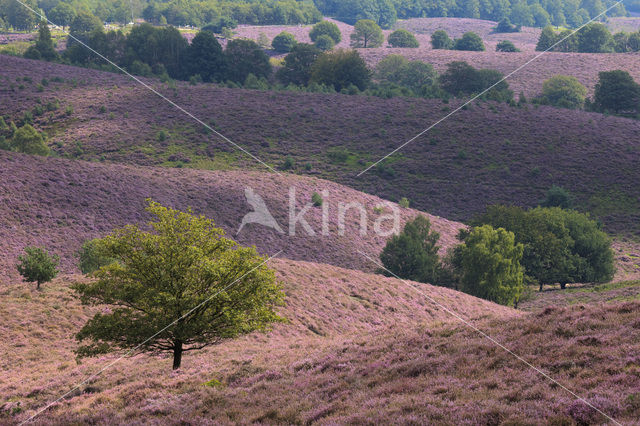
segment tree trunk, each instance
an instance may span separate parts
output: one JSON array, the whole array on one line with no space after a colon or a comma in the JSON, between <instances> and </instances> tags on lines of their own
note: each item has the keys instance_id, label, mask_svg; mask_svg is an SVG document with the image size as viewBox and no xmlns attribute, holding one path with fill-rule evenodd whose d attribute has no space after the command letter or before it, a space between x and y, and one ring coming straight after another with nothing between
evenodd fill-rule
<instances>
[{"instance_id":1,"label":"tree trunk","mask_svg":"<svg viewBox=\"0 0 640 426\"><path fill-rule=\"evenodd\" d=\"M40 280L37 280L37 290L40 290L40 286L41 284Z\"/></svg>"},{"instance_id":2,"label":"tree trunk","mask_svg":"<svg viewBox=\"0 0 640 426\"><path fill-rule=\"evenodd\" d=\"M174 345L173 356L173 370L180 368L181 364L182 353L183 351L182 342L178 340L179 341L176 341Z\"/></svg>"},{"instance_id":3,"label":"tree trunk","mask_svg":"<svg viewBox=\"0 0 640 426\"><path fill-rule=\"evenodd\" d=\"M540 282L539 287L539 292L542 292L543 288L543 284L544 283Z\"/></svg>"},{"instance_id":4,"label":"tree trunk","mask_svg":"<svg viewBox=\"0 0 640 426\"><path fill-rule=\"evenodd\" d=\"M568 283L560 283L561 289L565 289L566 288L566 284Z\"/></svg>"}]
</instances>

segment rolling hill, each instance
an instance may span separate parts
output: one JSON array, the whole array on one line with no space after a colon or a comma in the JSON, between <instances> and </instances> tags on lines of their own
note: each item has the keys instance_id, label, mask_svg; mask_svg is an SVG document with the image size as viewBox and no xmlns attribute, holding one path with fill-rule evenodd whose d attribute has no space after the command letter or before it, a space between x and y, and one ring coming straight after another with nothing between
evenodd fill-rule
<instances>
[{"instance_id":1,"label":"rolling hill","mask_svg":"<svg viewBox=\"0 0 640 426\"><path fill-rule=\"evenodd\" d=\"M459 104L437 100L394 98L389 100L359 96L313 94L226 89L211 85L163 84L155 80L147 80L160 91L275 168L284 168L288 156L290 172L328 179L394 201L406 196L415 208L455 220L465 220L494 203L513 203L526 206L536 205L552 184L563 186L575 195L577 207L599 217L610 232L631 235L640 233L640 191L637 186L640 143L637 138L640 121L585 112L529 105L519 108L491 102L476 103L455 114L374 169L358 177L360 171L447 114ZM230 145L207 132L157 96L119 75L22 59L0 56L3 101L0 113L19 122L24 113L40 105L58 102L61 108L34 118L36 126L50 134L50 144L57 155L78 159L206 169L263 169L259 164ZM42 78L50 80L47 86L37 87ZM20 89L15 80L21 78Z\"/></svg>"},{"instance_id":2,"label":"rolling hill","mask_svg":"<svg viewBox=\"0 0 640 426\"><path fill-rule=\"evenodd\" d=\"M123 359L101 375L80 386L37 418L34 424L105 423L290 423L335 423L386 422L458 424L535 423L601 423L606 419L484 338L452 319L429 301L430 297L448 306L541 369L615 419L626 424L639 424L638 385L640 323L637 319L638 302L548 308L531 313L521 313L447 289L414 283L423 294L415 293L398 280L325 265L279 259L271 261L289 298L282 312L291 322L277 325L268 335L255 334L187 355L181 369L171 373L168 358L142 355ZM0 348L3 360L0 387L0 421L6 424L22 421L116 358L116 354L85 360L77 366L73 361L73 334L96 309L79 306L67 286L69 282L82 277L64 276L45 286L43 291L8 285L1 290L0 329L11 343Z\"/></svg>"},{"instance_id":3,"label":"rolling hill","mask_svg":"<svg viewBox=\"0 0 640 426\"><path fill-rule=\"evenodd\" d=\"M78 261L73 255L85 240L106 234L115 228L129 224L143 224L151 218L144 211L145 199L150 198L165 205L184 210L191 206L195 212L210 217L233 238L244 244L256 245L260 252L272 255L281 250L284 257L320 262L369 271L377 268L358 251L377 257L388 237L376 234L373 227L380 217L392 213L391 206L398 209L400 224L419 213L329 181L286 174L237 171L208 171L99 164L80 161L36 157L0 151L0 254L0 277L16 276L15 265L18 254L28 245L42 245L62 256L64 271L73 272ZM289 231L289 188L296 188L296 215L309 203L314 192L328 191L323 203L328 209L327 233L322 233L323 209L315 206L304 216L316 235L309 235L299 222L294 236ZM237 234L244 215L252 211L245 196L247 186L263 198L271 213L283 229L284 233L259 224L248 224ZM456 243L455 236L462 224L427 215L441 235L440 244L445 250ZM342 236L339 227L339 204L360 203L367 211L367 234L360 235L360 214L353 208L344 215L344 231ZM393 226L392 221L384 221L381 231L390 231ZM383 211L375 212L374 207L383 205Z\"/></svg>"}]
</instances>

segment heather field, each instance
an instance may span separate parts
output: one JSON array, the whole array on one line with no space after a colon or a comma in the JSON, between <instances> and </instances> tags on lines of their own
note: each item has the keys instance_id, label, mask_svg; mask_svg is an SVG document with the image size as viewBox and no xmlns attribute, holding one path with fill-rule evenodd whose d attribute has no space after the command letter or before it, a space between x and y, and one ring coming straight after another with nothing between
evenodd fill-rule
<instances>
[{"instance_id":1,"label":"heather field","mask_svg":"<svg viewBox=\"0 0 640 426\"><path fill-rule=\"evenodd\" d=\"M285 156L292 159L290 172L324 178L395 201L407 196L412 207L454 220L466 220L493 203L513 203L525 206L535 206L552 184L563 186L575 195L578 207L599 217L610 232L636 236L640 231L640 193L637 187L640 121L585 112L530 105L519 108L491 102L478 102L459 112L361 177L356 174L454 109L457 103L438 100L393 98L388 100L359 96L268 92L220 88L210 85L176 84L175 88L150 79L154 87L275 168L283 168ZM0 113L19 121L25 112L40 104L59 101L59 109L34 118L36 126L50 134L49 142L56 155L85 160L206 169L264 169L251 158L191 121L156 95L118 75L3 56ZM47 87L38 87L38 82L45 77L51 81ZM29 77L31 81L16 83L17 76Z\"/></svg>"},{"instance_id":2,"label":"heather field","mask_svg":"<svg viewBox=\"0 0 640 426\"><path fill-rule=\"evenodd\" d=\"M163 424L334 423L542 424L605 424L607 419L444 313L429 300L455 307L455 311L566 386L624 424L639 424L639 372L640 326L637 316L639 302L581 303L572 306L547 308L530 313L520 313L449 290L415 283L422 296L397 280L316 264L276 259L272 262L289 298L281 314L291 320L266 335L253 335L188 355L180 371L170 372L168 358L141 355L124 359L102 375L84 384L35 420L35 424ZM78 305L66 285L78 276L63 276L39 292L15 284L3 287L0 310L2 332L13 344L2 348L3 374L0 383L0 420L7 424L19 423L115 358L111 356L85 360L80 365L73 362L73 333L93 311Z\"/></svg>"},{"instance_id":3,"label":"heather field","mask_svg":"<svg viewBox=\"0 0 640 426\"><path fill-rule=\"evenodd\" d=\"M525 103L514 105L481 100L466 106L376 166L381 157L463 105L464 99L382 98L354 95L252 90L141 77L148 89L124 75L0 55L0 283L0 425L313 425L640 425L640 120ZM431 63L440 72L454 59L508 73L535 57L540 29L526 28L520 33L494 34L495 22L460 18L419 18L396 22L416 34L420 49L359 49L370 67L392 52ZM640 81L640 54L547 53L508 80L511 88L529 98L539 94L544 80L556 74L575 75L592 93L599 71L624 68ZM553 209L513 216L524 236L478 226L464 239L468 221L493 203L537 206L554 184L570 191L575 208L590 213L610 236L616 274L612 272L608 238L576 214ZM52 279L24 281L24 253L37 260L29 246L41 246L59 257L58 274ZM443 28L452 38L473 30L485 41L487 52L431 50L430 34ZM307 43L310 26L240 26L234 30L237 37L271 39L284 29ZM116 342L135 351L96 352L77 359L79 331L99 345ZM242 246L254 246L267 265L250 250L228 245L204 221L166 210L149 202L207 217ZM126 231L85 249L82 268L79 254L82 244L129 224L157 231L151 236ZM436 257L423 223L416 221L386 247L389 236L421 214L440 235ZM26 47L29 34L0 35L0 48ZM524 51L496 54L494 45L507 38ZM607 22L611 29L633 30L636 21L618 17ZM45 134L50 155L36 156L38 135L26 123ZM379 260L388 268L423 283L382 276ZM334 20L342 32L340 47L348 47L352 26ZM212 132L171 105L171 101L216 130ZM534 285L538 277L564 283ZM95 276L79 272L105 265ZM46 260L37 264L46 273Z\"/></svg>"}]
</instances>

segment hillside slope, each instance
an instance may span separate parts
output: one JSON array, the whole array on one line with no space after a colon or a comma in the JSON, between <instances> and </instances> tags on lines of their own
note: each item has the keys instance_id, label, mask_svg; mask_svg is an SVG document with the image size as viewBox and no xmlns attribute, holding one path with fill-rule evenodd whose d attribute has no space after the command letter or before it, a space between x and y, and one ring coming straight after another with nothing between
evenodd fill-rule
<instances>
[{"instance_id":1,"label":"hillside slope","mask_svg":"<svg viewBox=\"0 0 640 426\"><path fill-rule=\"evenodd\" d=\"M77 260L73 256L84 240L106 234L118 226L146 223L150 218L144 210L146 198L150 198L165 205L184 210L191 206L196 213L210 217L233 238L244 244L253 244L263 253L272 255L281 250L283 257L327 263L357 269L372 270L377 268L358 251L377 257L388 237L377 233L373 225L382 217L392 213L392 206L397 209L401 223L419 213L415 210L405 209L374 196L368 195L329 181L286 174L237 171L202 171L198 170L138 167L92 163L82 161L35 157L0 151L0 276L15 273L16 258L25 245L42 245L62 256L64 271L74 271ZM293 236L289 231L289 188L295 189L295 215L311 202L312 193L328 191L323 203L328 210L328 234L322 233L323 207L312 207L304 216L315 235L309 235L299 222ZM248 224L237 234L244 215L253 211L245 196L247 186L262 198L284 233L259 224ZM441 235L440 245L446 249L456 243L455 235L462 224L427 215ZM360 214L353 208L344 215L344 233L339 232L339 203L358 203L366 209L367 233L360 235ZM392 230L393 221L383 221L381 231ZM386 206L381 213L373 210L378 205Z\"/></svg>"},{"instance_id":2,"label":"hillside slope","mask_svg":"<svg viewBox=\"0 0 640 426\"><path fill-rule=\"evenodd\" d=\"M297 363L303 364L315 354L333 350L345 341L356 336L367 336L382 330L400 330L418 325L428 328L436 323L449 323L451 316L399 280L320 264L276 259L268 264L274 268L287 296L285 305L279 311L289 322L276 325L268 335L254 334L185 356L182 369L177 373L171 373L169 361L164 357L144 355L124 359L99 378L84 385L66 402L39 419L40 422L64 423L75 416L89 414L98 421L104 408L89 409L105 403L112 409L117 409L124 401L145 400L149 407L154 405L155 392L163 393L163 401L174 400L182 391L176 392L176 386L199 387L213 375L221 379L242 381L247 376L278 370ZM116 355L84 360L81 365L73 364L74 334L97 309L80 306L67 285L81 276L63 276L44 286L41 292L29 287L9 285L0 289L0 332L11 344L0 347L2 378L0 382L0 424L10 420L23 420L34 408L39 407L72 388L74 384L114 359ZM425 294L471 321L476 321L487 317L504 319L517 318L521 314L511 309L444 288L412 283ZM144 421L145 414L133 413L129 420ZM137 397L124 396L131 391L140 392ZM17 406L25 411L12 410Z\"/></svg>"},{"instance_id":3,"label":"hillside slope","mask_svg":"<svg viewBox=\"0 0 640 426\"><path fill-rule=\"evenodd\" d=\"M526 206L536 205L552 184L561 185L574 194L578 208L594 212L611 232L629 234L640 233L640 173L639 121L584 112L528 105L521 109L491 102L474 104L449 118L387 160L385 165L358 177L360 171L450 112L457 105L436 100L394 98L389 100L357 96L267 92L220 88L210 85L177 84L175 89L154 80L149 80L157 89L204 120L250 152L277 168L285 166L285 157L290 157L291 172L329 179L394 201L407 196L413 207L455 220L466 220L492 203L513 203ZM8 78L0 88L0 113L17 120L38 104L59 101L60 109L35 118L36 126L50 133L50 143L56 154L81 159L208 169L249 168L264 170L257 162L215 136L211 135L157 96L119 75L10 57L0 56L0 74ZM17 76L32 76L22 89L10 88ZM39 90L37 82L44 78L63 78ZM69 105L74 109L68 116L65 111ZM76 77L73 81L66 78L73 73Z\"/></svg>"},{"instance_id":4,"label":"hillside slope","mask_svg":"<svg viewBox=\"0 0 640 426\"><path fill-rule=\"evenodd\" d=\"M38 418L35 424L103 423L120 424L183 422L194 424L281 423L390 423L488 424L507 423L601 424L604 418L484 338L456 322L398 280L323 265L277 259L272 262L289 298L282 312L292 322L278 325L267 335L252 335L186 356L180 371L170 372L170 359L143 355L123 359L99 377L83 385ZM413 283L426 294L460 313L499 341L623 424L637 424L640 413L638 398L640 359L635 355L640 349L640 302L550 308L525 315L448 289ZM12 344L0 347L3 362L0 384L0 422L10 424L21 421L115 359L115 355L85 360L78 366L73 361L73 334L93 311L79 306L66 285L74 277L63 277L45 286L42 292L10 285L1 290L0 329ZM214 378L212 387L203 385Z\"/></svg>"}]
</instances>

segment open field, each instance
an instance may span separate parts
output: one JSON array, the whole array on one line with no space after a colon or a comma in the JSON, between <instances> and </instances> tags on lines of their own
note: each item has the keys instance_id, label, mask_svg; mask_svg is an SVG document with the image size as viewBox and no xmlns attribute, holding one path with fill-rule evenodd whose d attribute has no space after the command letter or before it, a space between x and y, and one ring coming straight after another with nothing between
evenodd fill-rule
<instances>
[{"instance_id":1,"label":"open field","mask_svg":"<svg viewBox=\"0 0 640 426\"><path fill-rule=\"evenodd\" d=\"M185 356L183 369L171 373L169 359L142 355L122 360L101 376L84 384L35 420L35 424L104 423L253 423L336 423L385 422L459 424L533 423L588 424L605 422L600 415L483 338L448 317L434 305L396 280L322 265L279 260L273 262L289 298L283 313L291 323L277 325L269 335L256 334ZM638 401L640 337L639 302L557 307L524 314L445 289L414 283L428 296L455 309L502 343L617 420L635 425L640 414ZM93 310L78 306L66 285L77 277L64 276L45 286L41 292L14 285L3 287L0 314L3 333L13 344L1 348L4 372L0 384L0 419L9 424L23 420L111 361L116 355L84 360L79 366L73 362L74 333Z\"/></svg>"},{"instance_id":2,"label":"open field","mask_svg":"<svg viewBox=\"0 0 640 426\"><path fill-rule=\"evenodd\" d=\"M611 233L640 234L640 190L635 183L640 177L637 162L640 154L639 121L587 112L528 105L522 108L488 102L476 103L452 116L376 168L358 177L359 172L454 109L457 104L434 100L396 98L387 100L360 96L309 94L226 89L208 85L177 84L175 88L149 79L156 88L267 163L279 169L288 155L292 160L291 172L328 179L395 201L407 196L412 207L455 220L465 220L484 209L487 204L513 203L525 206L535 206L552 184L561 185L575 195L578 208L593 212ZM0 91L5 100L0 106L0 113L18 120L38 103L60 102L60 109L35 118L36 126L49 134L51 147L59 155L79 159L207 169L264 169L257 162L205 130L152 93L119 75L3 56ZM39 89L38 82L44 77L65 79ZM16 82L16 78L28 77L32 82ZM73 108L70 116L65 113L67 107ZM74 81L66 78L73 72Z\"/></svg>"}]
</instances>

